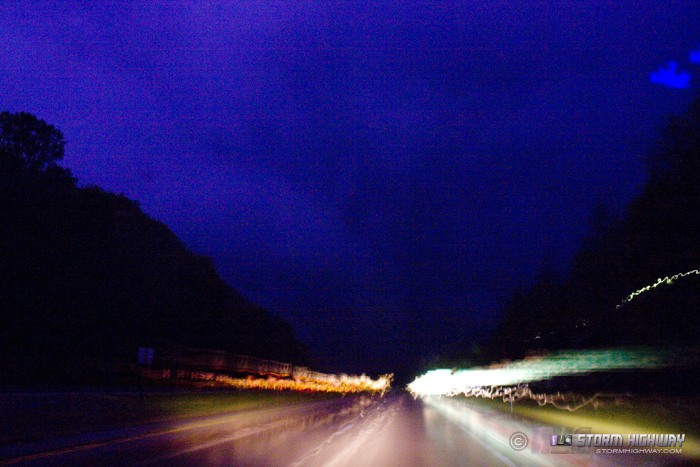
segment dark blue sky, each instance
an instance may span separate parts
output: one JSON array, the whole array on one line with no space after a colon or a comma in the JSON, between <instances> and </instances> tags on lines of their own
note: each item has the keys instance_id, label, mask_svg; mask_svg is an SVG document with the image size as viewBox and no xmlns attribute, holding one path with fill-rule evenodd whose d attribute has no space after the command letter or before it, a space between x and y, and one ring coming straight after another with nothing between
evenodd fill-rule
<instances>
[{"instance_id":1,"label":"dark blue sky","mask_svg":"<svg viewBox=\"0 0 700 467\"><path fill-rule=\"evenodd\" d=\"M545 263L563 270L586 232L591 207L602 202L619 211L639 188L644 176L643 156L669 111L682 112L700 83L700 63L691 52L700 50L700 2L644 0L629 2L482 1L448 2L398 1L132 2L128 1L42 2L4 0L0 6L0 110L31 112L62 129L68 142L65 163L84 184L95 184L138 200L147 213L165 222L195 251L213 257L223 277L246 296L288 319L311 348L326 363L351 370L391 370L409 355L429 357L457 340L484 333L497 320L499 307L514 288L529 283Z\"/></svg>"}]
</instances>

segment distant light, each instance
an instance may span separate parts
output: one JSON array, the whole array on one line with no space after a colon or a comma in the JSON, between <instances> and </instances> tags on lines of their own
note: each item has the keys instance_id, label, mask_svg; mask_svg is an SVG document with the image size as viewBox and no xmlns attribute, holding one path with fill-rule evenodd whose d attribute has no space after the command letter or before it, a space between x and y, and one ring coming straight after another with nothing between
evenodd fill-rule
<instances>
[{"instance_id":1,"label":"distant light","mask_svg":"<svg viewBox=\"0 0 700 467\"><path fill-rule=\"evenodd\" d=\"M666 69L662 67L650 74L650 78L651 82L667 86L673 88L682 89L689 88L691 76L688 72L678 70L678 63L674 62L669 62Z\"/></svg>"}]
</instances>

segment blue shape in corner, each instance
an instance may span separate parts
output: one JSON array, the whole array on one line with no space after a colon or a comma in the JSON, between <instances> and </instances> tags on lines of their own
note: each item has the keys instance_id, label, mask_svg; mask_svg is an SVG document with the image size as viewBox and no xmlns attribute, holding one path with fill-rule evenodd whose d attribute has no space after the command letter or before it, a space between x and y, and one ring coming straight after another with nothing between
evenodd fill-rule
<instances>
[{"instance_id":1,"label":"blue shape in corner","mask_svg":"<svg viewBox=\"0 0 700 467\"><path fill-rule=\"evenodd\" d=\"M678 66L677 62L669 62L666 68L661 67L660 69L650 74L650 82L664 85L670 87L679 89L690 88L690 81L691 77L689 73L677 70Z\"/></svg>"},{"instance_id":2,"label":"blue shape in corner","mask_svg":"<svg viewBox=\"0 0 700 467\"><path fill-rule=\"evenodd\" d=\"M700 64L700 46L698 46L698 49L690 52L690 61L694 63Z\"/></svg>"}]
</instances>

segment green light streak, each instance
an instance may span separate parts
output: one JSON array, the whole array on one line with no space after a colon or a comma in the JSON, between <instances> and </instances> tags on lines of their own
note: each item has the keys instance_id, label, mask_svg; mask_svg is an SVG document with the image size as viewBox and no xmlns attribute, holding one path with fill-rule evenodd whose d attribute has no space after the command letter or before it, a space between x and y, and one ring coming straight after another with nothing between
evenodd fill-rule
<instances>
[{"instance_id":1,"label":"green light streak","mask_svg":"<svg viewBox=\"0 0 700 467\"><path fill-rule=\"evenodd\" d=\"M636 349L613 349L558 352L549 356L533 357L501 365L458 370L440 369L431 370L408 385L408 389L415 396L446 395L450 396L460 394L470 395L483 394L485 388L501 388L505 386L515 386L562 376L585 375L593 372L650 369L675 366L697 361L696 352L684 350L638 348Z\"/></svg>"},{"instance_id":2,"label":"green light streak","mask_svg":"<svg viewBox=\"0 0 700 467\"><path fill-rule=\"evenodd\" d=\"M676 280L683 277L693 274L700 275L700 270L695 269L690 271L683 273L676 274L672 276L663 278L659 278L654 284L648 285L632 293L619 304L618 304L616 308L620 308L624 304L629 302L639 295L659 286L659 285L666 284L670 285Z\"/></svg>"}]
</instances>

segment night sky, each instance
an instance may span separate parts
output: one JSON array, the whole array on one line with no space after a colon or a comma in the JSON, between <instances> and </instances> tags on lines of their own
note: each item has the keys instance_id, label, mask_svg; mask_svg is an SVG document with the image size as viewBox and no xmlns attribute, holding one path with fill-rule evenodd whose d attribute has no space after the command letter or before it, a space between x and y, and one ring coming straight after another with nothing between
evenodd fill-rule
<instances>
[{"instance_id":1,"label":"night sky","mask_svg":"<svg viewBox=\"0 0 700 467\"><path fill-rule=\"evenodd\" d=\"M620 213L644 182L644 156L669 112L682 112L700 87L700 2L695 0L577 1L333 1L145 2L117 1L43 2L3 0L0 4L0 110L31 112L62 130L67 141L65 162L83 185L95 184L139 201L148 214L166 223L193 251L213 257L222 277L251 300L288 319L314 354L329 368L371 372L388 371L417 358L428 359L458 343L485 336L499 319L499 309L515 288L529 285L542 267L563 272L588 228L591 210L601 203Z\"/></svg>"}]
</instances>

